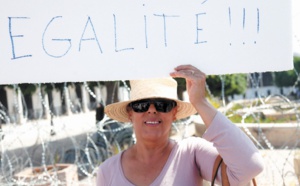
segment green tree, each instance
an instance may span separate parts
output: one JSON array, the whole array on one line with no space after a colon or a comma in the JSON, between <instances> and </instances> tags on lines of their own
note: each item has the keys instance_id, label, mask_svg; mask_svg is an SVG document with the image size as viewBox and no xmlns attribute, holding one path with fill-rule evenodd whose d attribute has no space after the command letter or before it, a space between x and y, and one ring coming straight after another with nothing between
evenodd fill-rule
<instances>
[{"instance_id":1,"label":"green tree","mask_svg":"<svg viewBox=\"0 0 300 186\"><path fill-rule=\"evenodd\" d=\"M107 94L106 105L117 102L119 101L118 94L119 86L119 82L117 81L106 81L105 84L107 90Z\"/></svg>"},{"instance_id":2,"label":"green tree","mask_svg":"<svg viewBox=\"0 0 300 186\"><path fill-rule=\"evenodd\" d=\"M120 101L119 100L119 96L118 91L119 93L119 87L121 87L125 86L124 83L130 88L129 82L128 80L126 81L106 81L96 82L106 86L106 92L107 96L105 104L106 105Z\"/></svg>"},{"instance_id":3,"label":"green tree","mask_svg":"<svg viewBox=\"0 0 300 186\"><path fill-rule=\"evenodd\" d=\"M300 57L296 57L295 55L294 60L294 69L292 70L287 71L275 72L275 83L278 87L282 87L293 86L297 81L297 86L300 87L300 85L297 80L298 78L298 73L300 73Z\"/></svg>"},{"instance_id":4,"label":"green tree","mask_svg":"<svg viewBox=\"0 0 300 186\"><path fill-rule=\"evenodd\" d=\"M221 76L215 75L207 76L206 82L207 82L209 89L214 96L221 96L222 90L222 78L224 82L224 85L225 95L229 95L240 94L244 93L247 87L247 78L246 74L230 74L232 75L227 75ZM178 84L178 98L182 100L183 100L183 93L186 89L186 83L184 78L175 78Z\"/></svg>"},{"instance_id":5,"label":"green tree","mask_svg":"<svg viewBox=\"0 0 300 186\"><path fill-rule=\"evenodd\" d=\"M184 78L174 78L177 82L178 86L177 87L178 98L181 100L183 100L183 93L186 89L186 82Z\"/></svg>"},{"instance_id":6,"label":"green tree","mask_svg":"<svg viewBox=\"0 0 300 186\"><path fill-rule=\"evenodd\" d=\"M35 91L37 87L35 84L25 83L21 83L23 84L17 84L16 87L20 87L21 90L24 95L30 95L35 92ZM0 85L0 89L4 89L6 87L13 89L14 87L14 85L10 85L12 84L8 85Z\"/></svg>"},{"instance_id":7,"label":"green tree","mask_svg":"<svg viewBox=\"0 0 300 186\"><path fill-rule=\"evenodd\" d=\"M214 96L221 96L222 90L224 87L224 94L228 96L231 96L235 94L241 94L245 92L247 87L247 78L246 74L232 74L228 75L221 75L223 76L213 75L207 76L207 80L206 81L208 85L209 89Z\"/></svg>"}]
</instances>

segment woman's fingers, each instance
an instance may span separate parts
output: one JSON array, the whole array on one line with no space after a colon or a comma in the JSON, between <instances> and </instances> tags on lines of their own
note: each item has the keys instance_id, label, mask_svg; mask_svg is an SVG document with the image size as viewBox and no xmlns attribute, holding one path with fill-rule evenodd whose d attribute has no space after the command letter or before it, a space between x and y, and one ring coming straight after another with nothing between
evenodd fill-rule
<instances>
[{"instance_id":1,"label":"woman's fingers","mask_svg":"<svg viewBox=\"0 0 300 186\"><path fill-rule=\"evenodd\" d=\"M181 65L175 68L175 72L172 72L170 75L173 77L182 77L188 79L202 78L205 77L205 74L201 71L195 67L191 65Z\"/></svg>"}]
</instances>

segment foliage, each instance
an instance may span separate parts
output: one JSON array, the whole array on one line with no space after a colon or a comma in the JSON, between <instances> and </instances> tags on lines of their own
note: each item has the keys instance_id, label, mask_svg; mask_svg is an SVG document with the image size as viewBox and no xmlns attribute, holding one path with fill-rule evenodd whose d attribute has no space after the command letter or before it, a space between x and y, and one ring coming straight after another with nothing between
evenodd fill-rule
<instances>
[{"instance_id":1,"label":"foliage","mask_svg":"<svg viewBox=\"0 0 300 186\"><path fill-rule=\"evenodd\" d=\"M65 83L44 83L40 84L42 91L48 92L55 89L61 91L61 92L65 91L63 90L65 86L76 86L83 83L63 82ZM39 84L23 83L22 84L12 85L0 85L0 88L8 87L9 88L14 89L15 86L20 87L21 90L24 95L31 95L36 91L39 86Z\"/></svg>"},{"instance_id":2,"label":"foliage","mask_svg":"<svg viewBox=\"0 0 300 186\"><path fill-rule=\"evenodd\" d=\"M241 94L245 92L247 87L247 78L246 74L232 74L228 75L221 76L224 80L225 90L224 94L228 96L236 94ZM207 76L206 82L207 82L209 89L213 95L214 96L221 96L222 86L222 80L220 76L210 75L212 76ZM186 82L184 78L175 78L178 84L178 95L179 99L183 100L183 96L182 94L186 89ZM215 100L214 98L208 97L210 101L216 108L220 107L220 105L219 101Z\"/></svg>"},{"instance_id":3,"label":"foliage","mask_svg":"<svg viewBox=\"0 0 300 186\"><path fill-rule=\"evenodd\" d=\"M20 84L17 86L19 86L21 90L24 95L29 95L35 92L37 88L37 86L33 84L29 84L25 83L24 84Z\"/></svg>"},{"instance_id":4,"label":"foliage","mask_svg":"<svg viewBox=\"0 0 300 186\"><path fill-rule=\"evenodd\" d=\"M244 123L288 123L292 122L292 123L297 121L296 115L288 115L290 114L284 115L286 114L280 113L279 115L273 114L275 115L264 115L263 112L253 112L245 117L244 119ZM252 107L254 105L258 106L262 103L258 103L258 105L256 101L255 102L251 102L247 103L245 102L242 104L238 104L236 103L231 106L229 110L226 111L226 114L230 120L234 123L242 123L244 113L239 111L242 110L240 109Z\"/></svg>"},{"instance_id":5,"label":"foliage","mask_svg":"<svg viewBox=\"0 0 300 186\"><path fill-rule=\"evenodd\" d=\"M276 117L268 116L270 117L262 117L258 115L249 115L244 119L244 123L291 123L296 122L297 119L295 115L287 117L283 117L279 119ZM232 116L228 117L233 123L241 123L242 119L242 116L240 115L230 115Z\"/></svg>"},{"instance_id":6,"label":"foliage","mask_svg":"<svg viewBox=\"0 0 300 186\"><path fill-rule=\"evenodd\" d=\"M183 93L186 89L186 82L184 78L173 78L177 81L178 87L177 85L178 98L181 100L183 100Z\"/></svg>"},{"instance_id":7,"label":"foliage","mask_svg":"<svg viewBox=\"0 0 300 186\"><path fill-rule=\"evenodd\" d=\"M28 84L26 83L22 84L16 85L19 86L24 95L27 94L31 94L36 90L36 86L32 84ZM1 88L5 89L3 88L7 87L12 89L16 86L12 85L0 85L0 90Z\"/></svg>"},{"instance_id":8,"label":"foliage","mask_svg":"<svg viewBox=\"0 0 300 186\"><path fill-rule=\"evenodd\" d=\"M13 85L4 85L2 86L3 88L6 87L13 89L16 87L19 87L24 95L29 95L35 92L37 88L38 87L34 84L24 83L23 84Z\"/></svg>"},{"instance_id":9,"label":"foliage","mask_svg":"<svg viewBox=\"0 0 300 186\"><path fill-rule=\"evenodd\" d=\"M106 81L105 84L107 92L107 94L106 105L117 102L119 101L118 90L120 82L118 81Z\"/></svg>"},{"instance_id":10,"label":"foliage","mask_svg":"<svg viewBox=\"0 0 300 186\"><path fill-rule=\"evenodd\" d=\"M207 76L207 80L206 81L211 92L214 96L221 96L222 90L222 81L224 81L224 93L226 96L230 96L236 94L241 94L245 92L247 87L247 78L246 74L231 74L229 75L218 76L214 75Z\"/></svg>"},{"instance_id":11,"label":"foliage","mask_svg":"<svg viewBox=\"0 0 300 186\"><path fill-rule=\"evenodd\" d=\"M210 103L213 107L217 109L221 107L221 105L220 101L214 98L215 97L208 96L207 98Z\"/></svg>"},{"instance_id":12,"label":"foliage","mask_svg":"<svg viewBox=\"0 0 300 186\"><path fill-rule=\"evenodd\" d=\"M279 72L275 72L275 84L279 87L284 87L293 86L295 82L296 82L298 77L297 73L299 73L300 71L300 57L296 57L295 55L294 60L294 69L292 70ZM299 82L297 86L300 87L300 86Z\"/></svg>"}]
</instances>

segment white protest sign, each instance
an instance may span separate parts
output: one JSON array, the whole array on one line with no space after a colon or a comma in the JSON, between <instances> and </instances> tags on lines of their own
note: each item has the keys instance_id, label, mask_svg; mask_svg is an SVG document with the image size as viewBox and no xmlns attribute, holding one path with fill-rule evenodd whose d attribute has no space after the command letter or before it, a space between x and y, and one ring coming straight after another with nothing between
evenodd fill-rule
<instances>
[{"instance_id":1,"label":"white protest sign","mask_svg":"<svg viewBox=\"0 0 300 186\"><path fill-rule=\"evenodd\" d=\"M179 64L193 64L207 74L223 74L289 70L293 68L291 4L291 0L246 0L242 1L236 0L217 1L212 0L53 0L1 0L0 5L0 84L79 81L92 81L130 79L166 76Z\"/></svg>"}]
</instances>

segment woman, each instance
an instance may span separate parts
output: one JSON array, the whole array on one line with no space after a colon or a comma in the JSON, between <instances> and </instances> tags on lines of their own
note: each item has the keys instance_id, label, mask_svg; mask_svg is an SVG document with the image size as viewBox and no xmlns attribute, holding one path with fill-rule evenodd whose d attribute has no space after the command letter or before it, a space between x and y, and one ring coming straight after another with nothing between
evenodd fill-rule
<instances>
[{"instance_id":1,"label":"woman","mask_svg":"<svg viewBox=\"0 0 300 186\"><path fill-rule=\"evenodd\" d=\"M177 100L177 86L176 81L171 78L136 80L131 82L131 89L130 100L109 105L105 109L107 115L112 118L122 122L132 122L136 137L136 144L123 152L108 159L100 165L97 176L97 185L123 185L129 186L136 185L140 186L151 185L176 185L181 186L202 185L203 179L211 181L213 165L218 153L222 156L224 161L227 165L227 173L230 185L246 185L250 180L261 172L263 168L262 158L250 139L238 128L212 106L205 98L205 74L196 68L190 65L183 65L175 68L175 72L169 74L173 77L182 77L186 79L186 84L189 97L190 103ZM178 142L169 139L172 122L189 116L197 112L200 115L207 129L202 138L191 137ZM219 172L215 182L220 183L221 177Z\"/></svg>"}]
</instances>

